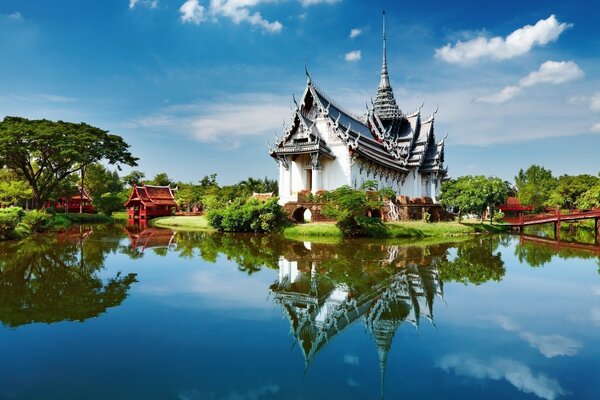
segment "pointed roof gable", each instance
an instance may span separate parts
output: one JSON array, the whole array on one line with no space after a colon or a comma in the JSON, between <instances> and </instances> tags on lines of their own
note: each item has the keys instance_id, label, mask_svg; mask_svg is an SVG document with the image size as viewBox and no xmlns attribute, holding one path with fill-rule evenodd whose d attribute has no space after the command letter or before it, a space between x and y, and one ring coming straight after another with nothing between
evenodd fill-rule
<instances>
[{"instance_id":1,"label":"pointed roof gable","mask_svg":"<svg viewBox=\"0 0 600 400\"><path fill-rule=\"evenodd\" d=\"M125 203L125 207L128 207L137 201L147 206L171 206L175 207L177 205L175 201L173 192L170 186L160 186L146 185L144 184L140 187L134 184L129 198Z\"/></svg>"}]
</instances>

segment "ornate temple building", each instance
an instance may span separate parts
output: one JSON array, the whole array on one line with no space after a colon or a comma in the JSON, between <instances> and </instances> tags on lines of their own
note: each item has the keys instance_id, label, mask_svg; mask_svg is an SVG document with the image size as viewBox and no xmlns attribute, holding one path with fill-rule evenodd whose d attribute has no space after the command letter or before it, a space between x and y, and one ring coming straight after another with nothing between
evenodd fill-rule
<instances>
[{"instance_id":1,"label":"ornate temple building","mask_svg":"<svg viewBox=\"0 0 600 400\"><path fill-rule=\"evenodd\" d=\"M321 190L332 190L344 185L357 188L368 180L377 180L380 188L391 187L397 194L414 198L428 197L436 200L442 180L447 176L447 170L444 166L444 140L437 141L434 132L434 121L437 110L428 116L421 116L421 106L410 112L403 112L397 105L390 82L386 57L385 15L384 14L383 35L383 56L381 78L375 97L364 116L357 116L344 110L315 85L307 71L308 81L300 102L296 102L291 124L269 149L270 155L279 162L279 196L281 204L298 201L298 193L308 191L315 193Z\"/></svg>"}]
</instances>

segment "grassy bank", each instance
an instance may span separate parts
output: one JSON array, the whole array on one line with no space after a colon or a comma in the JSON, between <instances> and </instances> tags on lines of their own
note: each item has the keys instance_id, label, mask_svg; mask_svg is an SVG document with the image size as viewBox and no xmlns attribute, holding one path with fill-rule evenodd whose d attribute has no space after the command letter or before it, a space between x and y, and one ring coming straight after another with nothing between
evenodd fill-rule
<instances>
[{"instance_id":1,"label":"grassy bank","mask_svg":"<svg viewBox=\"0 0 600 400\"><path fill-rule=\"evenodd\" d=\"M395 238L414 239L444 237L461 236L479 233L499 233L506 232L506 227L499 225L468 223L449 222L429 223L418 221L409 221L411 222L393 223L385 223L387 229L383 235L373 235L382 238ZM284 236L292 238L329 237L342 238L341 232L334 223L306 223L308 224L292 225L284 230Z\"/></svg>"},{"instance_id":2,"label":"grassy bank","mask_svg":"<svg viewBox=\"0 0 600 400\"><path fill-rule=\"evenodd\" d=\"M171 216L169 217L161 217L150 220L150 224L157 227L171 228L174 229L197 230L212 231L215 230L209 225L207 220L205 216Z\"/></svg>"}]
</instances>

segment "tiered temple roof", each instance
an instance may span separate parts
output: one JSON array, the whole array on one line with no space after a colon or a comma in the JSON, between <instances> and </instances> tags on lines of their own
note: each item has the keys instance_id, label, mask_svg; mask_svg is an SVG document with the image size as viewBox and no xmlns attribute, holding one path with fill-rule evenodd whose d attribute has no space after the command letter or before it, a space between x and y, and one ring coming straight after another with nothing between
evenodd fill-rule
<instances>
[{"instance_id":1,"label":"tiered temple roof","mask_svg":"<svg viewBox=\"0 0 600 400\"><path fill-rule=\"evenodd\" d=\"M175 207L177 206L172 189L168 186L157 186L142 184L142 186L134 185L129 198L125 204L125 207L128 207L138 201L146 206L170 206Z\"/></svg>"},{"instance_id":2,"label":"tiered temple roof","mask_svg":"<svg viewBox=\"0 0 600 400\"><path fill-rule=\"evenodd\" d=\"M333 143L341 140L347 147L352 157L362 159L377 166L382 166L401 175L413 170L444 175L448 173L444 165L444 139L436 141L434 130L434 121L437 110L425 118L421 114L422 105L409 114L404 114L397 105L389 79L386 54L385 21L384 19L383 48L383 58L380 82L375 99L370 108L367 104L367 113L361 117L353 115L340 107L315 85L307 71L308 82L299 105L294 98L295 107L292 117L292 125L286 129L282 138L276 138L275 144L269 148L270 155L286 163L286 155L318 152L330 158L335 158L327 142ZM321 137L315 127L317 122L324 120L334 133L328 138Z\"/></svg>"}]
</instances>

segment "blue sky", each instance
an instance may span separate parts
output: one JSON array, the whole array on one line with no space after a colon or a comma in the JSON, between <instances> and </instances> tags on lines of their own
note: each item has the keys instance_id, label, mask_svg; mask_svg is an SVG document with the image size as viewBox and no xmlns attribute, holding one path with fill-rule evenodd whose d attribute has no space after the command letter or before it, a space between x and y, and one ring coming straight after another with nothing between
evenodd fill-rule
<instances>
[{"instance_id":1,"label":"blue sky","mask_svg":"<svg viewBox=\"0 0 600 400\"><path fill-rule=\"evenodd\" d=\"M439 104L435 127L439 139L448 132L446 160L452 175L475 174L493 175L512 180L517 170L538 162L557 173L600 173L597 151L600 146L600 26L600 4L593 1L509 1L484 3L479 1L425 2L323 0L124 0L84 1L0 0L0 118L8 115L87 122L124 136L140 160L140 168L149 176L164 171L177 180L196 181L206 174L217 173L220 183L232 183L250 176L277 176L276 164L267 156L267 144L289 119L293 93L300 97L305 84L304 65L308 66L315 83L344 107L361 115L376 90L381 66L381 10L386 9L388 30L388 60L392 85L400 108L408 112L425 102L423 113L432 113Z\"/></svg>"}]
</instances>

